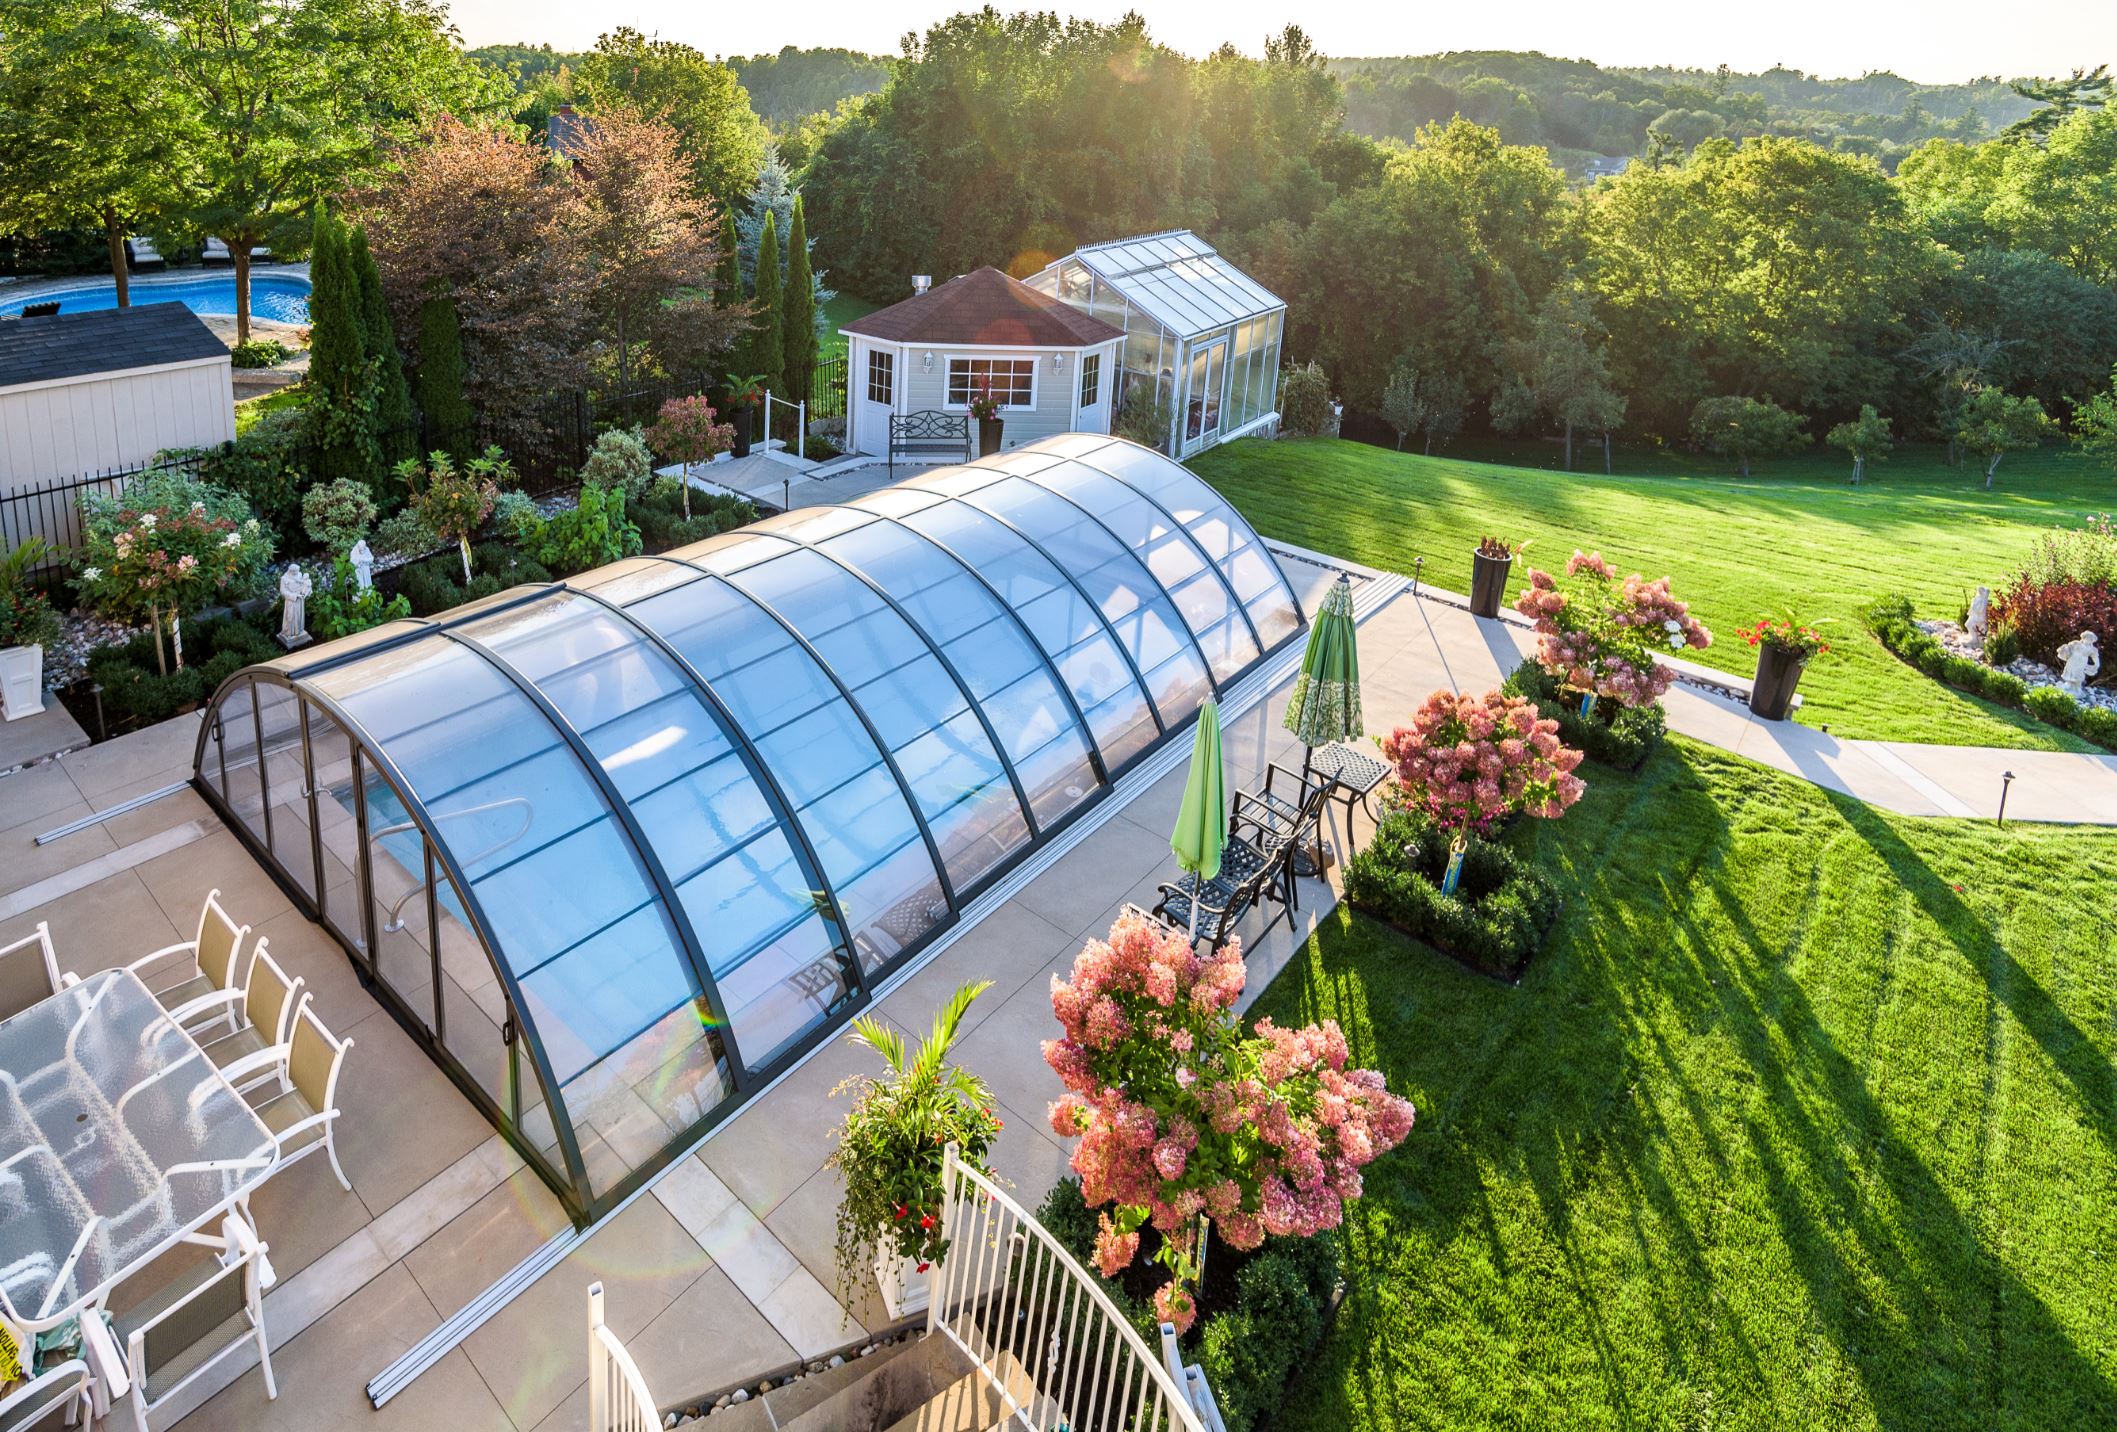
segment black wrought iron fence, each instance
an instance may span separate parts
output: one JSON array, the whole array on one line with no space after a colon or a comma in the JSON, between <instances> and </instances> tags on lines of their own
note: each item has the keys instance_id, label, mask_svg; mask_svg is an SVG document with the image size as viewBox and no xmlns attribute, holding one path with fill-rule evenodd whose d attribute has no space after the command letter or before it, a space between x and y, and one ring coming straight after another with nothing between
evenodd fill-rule
<instances>
[{"instance_id":1,"label":"black wrought iron fence","mask_svg":"<svg viewBox=\"0 0 2117 1432\"><path fill-rule=\"evenodd\" d=\"M119 495L135 477L151 469L197 471L192 463L175 462L110 468L83 475L59 477L27 485L0 496L0 553L11 552L29 537L41 538L52 549L29 573L34 581L49 578L64 570L84 539L82 499L89 494Z\"/></svg>"},{"instance_id":2,"label":"black wrought iron fence","mask_svg":"<svg viewBox=\"0 0 2117 1432\"><path fill-rule=\"evenodd\" d=\"M847 355L841 352L820 361L814 371L807 414L811 420L822 418L843 418L847 410Z\"/></svg>"}]
</instances>

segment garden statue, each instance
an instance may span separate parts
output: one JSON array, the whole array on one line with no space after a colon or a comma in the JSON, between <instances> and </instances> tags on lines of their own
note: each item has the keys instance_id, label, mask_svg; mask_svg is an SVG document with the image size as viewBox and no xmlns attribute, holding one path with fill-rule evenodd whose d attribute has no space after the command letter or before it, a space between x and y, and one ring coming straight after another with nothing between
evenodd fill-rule
<instances>
[{"instance_id":1,"label":"garden statue","mask_svg":"<svg viewBox=\"0 0 2117 1432\"><path fill-rule=\"evenodd\" d=\"M348 555L355 579L356 593L365 593L373 589L373 577L374 555L363 537L355 543Z\"/></svg>"},{"instance_id":2,"label":"garden statue","mask_svg":"<svg viewBox=\"0 0 2117 1432\"><path fill-rule=\"evenodd\" d=\"M2075 641L2063 644L2056 649L2056 654L2064 663L2061 675L2061 683L2064 690L2077 699L2082 696L2086 680L2100 673L2100 660L2097 634L2088 629Z\"/></svg>"},{"instance_id":3,"label":"garden statue","mask_svg":"<svg viewBox=\"0 0 2117 1432\"><path fill-rule=\"evenodd\" d=\"M1971 601L1965 626L1966 633L1970 640L1981 647L1987 635L1989 616L1990 591L1988 586L1978 586Z\"/></svg>"},{"instance_id":4,"label":"garden statue","mask_svg":"<svg viewBox=\"0 0 2117 1432\"><path fill-rule=\"evenodd\" d=\"M282 645L290 650L306 644L311 639L305 628L305 599L313 593L313 583L297 564L290 564L280 578L279 592L283 600L283 615L279 638Z\"/></svg>"}]
</instances>

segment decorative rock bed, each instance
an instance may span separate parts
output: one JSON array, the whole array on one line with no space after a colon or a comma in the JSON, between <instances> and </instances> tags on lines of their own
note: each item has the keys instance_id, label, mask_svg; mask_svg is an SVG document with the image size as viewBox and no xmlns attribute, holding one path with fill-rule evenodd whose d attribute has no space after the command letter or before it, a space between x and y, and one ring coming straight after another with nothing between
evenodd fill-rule
<instances>
[{"instance_id":1,"label":"decorative rock bed","mask_svg":"<svg viewBox=\"0 0 2117 1432\"><path fill-rule=\"evenodd\" d=\"M1919 619L1916 626L1939 642L1951 655L1989 667L1993 665L1986 659L1980 643L1975 640L1956 621ZM2059 674L2051 668L2023 655L1997 668L2017 677L2031 688L2061 688ZM2082 704L2117 711L2117 688L2089 685L2074 698Z\"/></svg>"}]
</instances>

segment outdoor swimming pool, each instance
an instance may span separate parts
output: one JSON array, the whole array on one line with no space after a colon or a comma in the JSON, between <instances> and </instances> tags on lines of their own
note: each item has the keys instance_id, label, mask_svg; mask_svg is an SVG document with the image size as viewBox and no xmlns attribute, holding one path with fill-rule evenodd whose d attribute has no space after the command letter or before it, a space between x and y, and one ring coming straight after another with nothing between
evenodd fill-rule
<instances>
[{"instance_id":1,"label":"outdoor swimming pool","mask_svg":"<svg viewBox=\"0 0 2117 1432\"><path fill-rule=\"evenodd\" d=\"M235 312L235 284L231 271L166 277L133 277L129 293L133 305L177 301L201 315L233 316ZM310 290L309 279L297 273L253 270L250 283L252 317L262 320L302 325L309 322L307 303ZM78 284L40 292L0 297L0 316L18 316L26 304L59 301L61 314L116 307L114 282L84 279Z\"/></svg>"}]
</instances>

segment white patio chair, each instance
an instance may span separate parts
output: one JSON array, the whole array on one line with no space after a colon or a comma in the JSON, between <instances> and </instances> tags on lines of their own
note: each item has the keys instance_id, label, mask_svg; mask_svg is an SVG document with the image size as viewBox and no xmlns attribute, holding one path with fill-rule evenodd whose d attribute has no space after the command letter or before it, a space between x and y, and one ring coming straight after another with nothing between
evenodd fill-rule
<instances>
[{"instance_id":1,"label":"white patio chair","mask_svg":"<svg viewBox=\"0 0 2117 1432\"><path fill-rule=\"evenodd\" d=\"M240 1023L233 1032L201 1044L209 1058L222 1069L238 1060L288 1042L304 978L288 976L269 954L269 938L261 937L253 943L243 986L203 995L169 1011L169 1018L182 1028L196 1025L223 1005L240 1010Z\"/></svg>"},{"instance_id":2,"label":"white patio chair","mask_svg":"<svg viewBox=\"0 0 2117 1432\"><path fill-rule=\"evenodd\" d=\"M323 1026L310 1008L310 995L302 993L287 1042L236 1061L221 1069L224 1076L241 1091L255 1090L270 1075L280 1079L281 1092L253 1105L276 1138L282 1168L322 1148L326 1151L337 1179L348 1193L352 1189L335 1152L334 1125L342 1113L334 1101L345 1055L353 1046L353 1040L336 1038Z\"/></svg>"},{"instance_id":3,"label":"white patio chair","mask_svg":"<svg viewBox=\"0 0 2117 1432\"><path fill-rule=\"evenodd\" d=\"M75 1358L51 1368L0 1399L0 1428L8 1432L54 1432L64 1426L85 1426L93 1412L90 1371L85 1360Z\"/></svg>"},{"instance_id":4,"label":"white patio chair","mask_svg":"<svg viewBox=\"0 0 2117 1432\"><path fill-rule=\"evenodd\" d=\"M0 1019L8 1018L61 991L61 978L47 922L39 922L32 933L0 949ZM30 955L32 945L41 953L41 962Z\"/></svg>"},{"instance_id":5,"label":"white patio chair","mask_svg":"<svg viewBox=\"0 0 2117 1432\"><path fill-rule=\"evenodd\" d=\"M197 931L192 940L171 945L135 960L124 966L145 982L165 1009L172 1012L203 996L236 989L245 983L248 965L241 959L243 941L252 927L238 924L220 905L217 888L209 891L202 905ZM159 972L151 976L149 967L186 955L189 963L177 965L180 977L157 988L156 979L167 977ZM231 1033L238 1028L235 1005L221 1011Z\"/></svg>"},{"instance_id":6,"label":"white patio chair","mask_svg":"<svg viewBox=\"0 0 2117 1432\"><path fill-rule=\"evenodd\" d=\"M148 1416L217 1364L254 1340L268 1400L277 1396L262 1308L267 1247L244 1218L233 1214L223 1222L223 1249L216 1258L217 1267L204 1281L185 1290L181 1285L161 1291L117 1321L117 1330L125 1341L127 1369L132 1385L132 1411L138 1432L149 1432Z\"/></svg>"}]
</instances>

